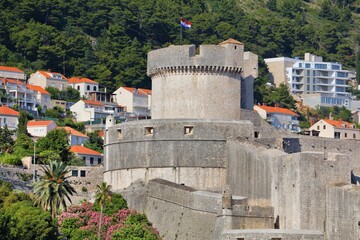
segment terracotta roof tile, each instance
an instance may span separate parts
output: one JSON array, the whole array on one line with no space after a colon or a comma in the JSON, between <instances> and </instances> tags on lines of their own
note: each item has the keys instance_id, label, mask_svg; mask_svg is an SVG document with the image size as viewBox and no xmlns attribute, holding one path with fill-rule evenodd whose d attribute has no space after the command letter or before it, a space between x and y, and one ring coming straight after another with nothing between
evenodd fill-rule
<instances>
[{"instance_id":1,"label":"terracotta roof tile","mask_svg":"<svg viewBox=\"0 0 360 240\"><path fill-rule=\"evenodd\" d=\"M104 104L102 102L98 101L86 100L82 100L83 102L90 105L94 105L103 106Z\"/></svg>"},{"instance_id":2,"label":"terracotta roof tile","mask_svg":"<svg viewBox=\"0 0 360 240\"><path fill-rule=\"evenodd\" d=\"M121 87L124 89L132 93L135 93L133 92L137 89L136 88L128 87Z\"/></svg>"},{"instance_id":3,"label":"terracotta roof tile","mask_svg":"<svg viewBox=\"0 0 360 240\"><path fill-rule=\"evenodd\" d=\"M264 110L268 113L276 113L289 115L296 116L300 116L294 112L290 110L285 108L273 107L268 106L256 105L258 107Z\"/></svg>"},{"instance_id":4,"label":"terracotta roof tile","mask_svg":"<svg viewBox=\"0 0 360 240\"><path fill-rule=\"evenodd\" d=\"M10 83L21 85L26 84L22 81L13 79L5 78L1 78L1 80L3 84Z\"/></svg>"},{"instance_id":5,"label":"terracotta roof tile","mask_svg":"<svg viewBox=\"0 0 360 240\"><path fill-rule=\"evenodd\" d=\"M138 89L139 93L140 91L145 93L147 95L151 95L152 94L152 90L148 89L140 88Z\"/></svg>"},{"instance_id":6,"label":"terracotta roof tile","mask_svg":"<svg viewBox=\"0 0 360 240\"><path fill-rule=\"evenodd\" d=\"M41 93L41 94L45 94L50 95L50 93L48 92L40 86L35 85L31 85L27 84L26 86L27 88Z\"/></svg>"},{"instance_id":7,"label":"terracotta roof tile","mask_svg":"<svg viewBox=\"0 0 360 240\"><path fill-rule=\"evenodd\" d=\"M69 79L69 84L84 83L98 84L97 82L88 78L74 77L73 77Z\"/></svg>"},{"instance_id":8,"label":"terracotta roof tile","mask_svg":"<svg viewBox=\"0 0 360 240\"><path fill-rule=\"evenodd\" d=\"M337 128L341 128L354 129L354 127L355 125L351 123L344 121L340 121L325 119L322 120L333 126Z\"/></svg>"},{"instance_id":9,"label":"terracotta roof tile","mask_svg":"<svg viewBox=\"0 0 360 240\"><path fill-rule=\"evenodd\" d=\"M98 152L94 150L84 147L84 146L77 145L75 146L71 146L70 149L71 152L79 154L92 155L101 156L101 153Z\"/></svg>"},{"instance_id":10,"label":"terracotta roof tile","mask_svg":"<svg viewBox=\"0 0 360 240\"><path fill-rule=\"evenodd\" d=\"M49 79L53 78L52 76L53 74L60 75L62 78L62 80L68 80L67 78L60 73L54 72L38 71L38 72L47 78L51 78Z\"/></svg>"},{"instance_id":11,"label":"terracotta roof tile","mask_svg":"<svg viewBox=\"0 0 360 240\"><path fill-rule=\"evenodd\" d=\"M15 67L0 66L0 71L16 72L21 73L25 73L19 69Z\"/></svg>"},{"instance_id":12,"label":"terracotta roof tile","mask_svg":"<svg viewBox=\"0 0 360 240\"><path fill-rule=\"evenodd\" d=\"M58 127L59 129L63 129L70 134L76 136L87 138L89 138L88 136L68 126L64 126L66 127Z\"/></svg>"},{"instance_id":13,"label":"terracotta roof tile","mask_svg":"<svg viewBox=\"0 0 360 240\"><path fill-rule=\"evenodd\" d=\"M243 43L234 39L230 38L220 43L219 45L227 44L231 44L244 45Z\"/></svg>"},{"instance_id":14,"label":"terracotta roof tile","mask_svg":"<svg viewBox=\"0 0 360 240\"><path fill-rule=\"evenodd\" d=\"M12 109L8 107L4 106L0 106L0 115L7 115L18 116L20 115L19 112Z\"/></svg>"},{"instance_id":15,"label":"terracotta roof tile","mask_svg":"<svg viewBox=\"0 0 360 240\"><path fill-rule=\"evenodd\" d=\"M30 121L27 123L27 127L31 127L42 126L47 126L52 123L55 123L51 120L45 120L41 121Z\"/></svg>"}]
</instances>

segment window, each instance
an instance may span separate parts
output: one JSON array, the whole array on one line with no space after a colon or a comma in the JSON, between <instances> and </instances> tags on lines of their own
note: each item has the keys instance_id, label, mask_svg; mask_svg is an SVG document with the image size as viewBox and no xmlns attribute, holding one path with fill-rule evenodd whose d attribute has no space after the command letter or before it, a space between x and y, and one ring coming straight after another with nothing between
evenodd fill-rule
<instances>
[{"instance_id":1,"label":"window","mask_svg":"<svg viewBox=\"0 0 360 240\"><path fill-rule=\"evenodd\" d=\"M254 138L259 138L259 132L254 132Z\"/></svg>"},{"instance_id":2,"label":"window","mask_svg":"<svg viewBox=\"0 0 360 240\"><path fill-rule=\"evenodd\" d=\"M80 86L77 86L77 90L80 90Z\"/></svg>"},{"instance_id":3,"label":"window","mask_svg":"<svg viewBox=\"0 0 360 240\"><path fill-rule=\"evenodd\" d=\"M72 176L74 177L78 177L78 170L72 170Z\"/></svg>"},{"instance_id":4,"label":"window","mask_svg":"<svg viewBox=\"0 0 360 240\"><path fill-rule=\"evenodd\" d=\"M313 76L316 76L316 70L313 70Z\"/></svg>"},{"instance_id":5,"label":"window","mask_svg":"<svg viewBox=\"0 0 360 240\"><path fill-rule=\"evenodd\" d=\"M90 86L88 84L87 86L87 90L90 90Z\"/></svg>"},{"instance_id":6,"label":"window","mask_svg":"<svg viewBox=\"0 0 360 240\"><path fill-rule=\"evenodd\" d=\"M320 126L317 126L317 130L320 130Z\"/></svg>"},{"instance_id":7,"label":"window","mask_svg":"<svg viewBox=\"0 0 360 240\"><path fill-rule=\"evenodd\" d=\"M345 135L345 138L347 138L347 133L343 134Z\"/></svg>"},{"instance_id":8,"label":"window","mask_svg":"<svg viewBox=\"0 0 360 240\"><path fill-rule=\"evenodd\" d=\"M299 67L302 68L302 63L299 63Z\"/></svg>"},{"instance_id":9,"label":"window","mask_svg":"<svg viewBox=\"0 0 360 240\"><path fill-rule=\"evenodd\" d=\"M335 140L336 139L340 139L340 132L335 132L334 135Z\"/></svg>"},{"instance_id":10,"label":"window","mask_svg":"<svg viewBox=\"0 0 360 240\"><path fill-rule=\"evenodd\" d=\"M86 171L85 170L81 170L80 173L80 177L86 177Z\"/></svg>"},{"instance_id":11,"label":"window","mask_svg":"<svg viewBox=\"0 0 360 240\"><path fill-rule=\"evenodd\" d=\"M323 125L323 129L326 129L326 125Z\"/></svg>"},{"instance_id":12,"label":"window","mask_svg":"<svg viewBox=\"0 0 360 240\"><path fill-rule=\"evenodd\" d=\"M90 157L90 165L93 165L94 163L94 158L92 157Z\"/></svg>"},{"instance_id":13,"label":"window","mask_svg":"<svg viewBox=\"0 0 360 240\"><path fill-rule=\"evenodd\" d=\"M353 134L353 138L355 139L356 138L356 134Z\"/></svg>"},{"instance_id":14,"label":"window","mask_svg":"<svg viewBox=\"0 0 360 240\"><path fill-rule=\"evenodd\" d=\"M98 164L101 164L102 160L101 158L98 158Z\"/></svg>"},{"instance_id":15,"label":"window","mask_svg":"<svg viewBox=\"0 0 360 240\"><path fill-rule=\"evenodd\" d=\"M337 77L341 77L346 78L347 77L347 73L341 72L337 72Z\"/></svg>"},{"instance_id":16,"label":"window","mask_svg":"<svg viewBox=\"0 0 360 240\"><path fill-rule=\"evenodd\" d=\"M313 84L316 84L316 78L313 78Z\"/></svg>"},{"instance_id":17,"label":"window","mask_svg":"<svg viewBox=\"0 0 360 240\"><path fill-rule=\"evenodd\" d=\"M316 87L317 86L313 85L313 92L316 92Z\"/></svg>"},{"instance_id":18,"label":"window","mask_svg":"<svg viewBox=\"0 0 360 240\"><path fill-rule=\"evenodd\" d=\"M193 126L185 126L184 129L184 135L192 135L193 131Z\"/></svg>"},{"instance_id":19,"label":"window","mask_svg":"<svg viewBox=\"0 0 360 240\"><path fill-rule=\"evenodd\" d=\"M7 122L7 118L4 118L4 123L6 126Z\"/></svg>"},{"instance_id":20,"label":"window","mask_svg":"<svg viewBox=\"0 0 360 240\"><path fill-rule=\"evenodd\" d=\"M332 69L335 70L340 70L340 66L338 65L332 65Z\"/></svg>"},{"instance_id":21,"label":"window","mask_svg":"<svg viewBox=\"0 0 360 240\"><path fill-rule=\"evenodd\" d=\"M305 68L310 68L311 66L311 64L309 63L305 63Z\"/></svg>"},{"instance_id":22,"label":"window","mask_svg":"<svg viewBox=\"0 0 360 240\"><path fill-rule=\"evenodd\" d=\"M310 76L310 70L307 70L307 76Z\"/></svg>"},{"instance_id":23,"label":"window","mask_svg":"<svg viewBox=\"0 0 360 240\"><path fill-rule=\"evenodd\" d=\"M145 127L145 135L153 135L153 127Z\"/></svg>"},{"instance_id":24,"label":"window","mask_svg":"<svg viewBox=\"0 0 360 240\"><path fill-rule=\"evenodd\" d=\"M93 89L95 92L97 90L96 86L94 86Z\"/></svg>"},{"instance_id":25,"label":"window","mask_svg":"<svg viewBox=\"0 0 360 240\"><path fill-rule=\"evenodd\" d=\"M327 69L327 65L325 64L315 64L315 68L318 69Z\"/></svg>"},{"instance_id":26,"label":"window","mask_svg":"<svg viewBox=\"0 0 360 240\"><path fill-rule=\"evenodd\" d=\"M307 77L307 83L310 84L310 77Z\"/></svg>"}]
</instances>

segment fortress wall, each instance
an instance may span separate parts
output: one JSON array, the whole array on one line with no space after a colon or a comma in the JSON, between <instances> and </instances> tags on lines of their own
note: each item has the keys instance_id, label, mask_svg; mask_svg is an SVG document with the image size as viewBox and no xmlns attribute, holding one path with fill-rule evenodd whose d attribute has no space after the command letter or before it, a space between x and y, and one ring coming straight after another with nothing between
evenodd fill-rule
<instances>
[{"instance_id":1,"label":"fortress wall","mask_svg":"<svg viewBox=\"0 0 360 240\"><path fill-rule=\"evenodd\" d=\"M350 159L345 155L337 154L329 155L326 161L322 153L306 152L294 155L300 158L300 174L301 178L300 187L300 198L301 206L300 204L301 229L311 229L325 231L326 211L326 189L329 184L341 182L350 183Z\"/></svg>"},{"instance_id":2,"label":"fortress wall","mask_svg":"<svg viewBox=\"0 0 360 240\"><path fill-rule=\"evenodd\" d=\"M221 221L216 221L220 218L228 218L230 225L226 227L243 228L267 228L271 227L273 222L272 215L272 207L262 208L247 206L247 198L234 196L233 202L234 208L230 215L222 215L223 211L222 206L222 195L218 193L197 190L189 187L176 184L159 179L154 179L149 182L147 186L147 203L145 211L150 220L159 230L164 239L219 239L215 236L220 236L222 229Z\"/></svg>"},{"instance_id":3,"label":"fortress wall","mask_svg":"<svg viewBox=\"0 0 360 240\"><path fill-rule=\"evenodd\" d=\"M328 240L343 239L359 239L360 233L360 229L358 224L360 220L360 186L353 185L349 185L344 183L337 183L339 184L334 184L327 189L327 194L326 198L327 206L326 213L327 217L326 226L326 234Z\"/></svg>"},{"instance_id":4,"label":"fortress wall","mask_svg":"<svg viewBox=\"0 0 360 240\"><path fill-rule=\"evenodd\" d=\"M195 74L177 74L165 76L161 75L152 78L152 89L153 93L152 98L152 119L181 118L216 119L233 120L239 120L241 100L240 99L240 89L241 79L240 74L225 72L218 74L207 73L206 71Z\"/></svg>"},{"instance_id":5,"label":"fortress wall","mask_svg":"<svg viewBox=\"0 0 360 240\"><path fill-rule=\"evenodd\" d=\"M206 189L221 190L226 178L226 172L225 167L226 159L226 139L230 139L239 137L251 139L253 136L252 124L247 121L236 122L218 121L178 120L146 120L148 121L131 122L120 124L109 128L105 148L105 153L106 157L104 179L112 185L114 189L119 189L127 187L133 182L139 179L146 182L154 178L162 178L179 184L183 184L201 189ZM183 129L191 127L191 133L187 133ZM152 128L152 134L147 133L147 128Z\"/></svg>"},{"instance_id":6,"label":"fortress wall","mask_svg":"<svg viewBox=\"0 0 360 240\"><path fill-rule=\"evenodd\" d=\"M302 136L299 137L300 147L301 151L312 151L321 152L326 154L331 153L348 154L351 161L351 167L355 169L360 167L360 141L356 140L344 140L324 138L316 137Z\"/></svg>"},{"instance_id":7,"label":"fortress wall","mask_svg":"<svg viewBox=\"0 0 360 240\"><path fill-rule=\"evenodd\" d=\"M252 239L261 240L272 240L276 239L297 240L323 240L324 238L322 233L318 231L300 230L290 230L268 229L249 229L244 230L226 230L222 235L222 240L237 240L241 239L246 240L254 240Z\"/></svg>"}]
</instances>

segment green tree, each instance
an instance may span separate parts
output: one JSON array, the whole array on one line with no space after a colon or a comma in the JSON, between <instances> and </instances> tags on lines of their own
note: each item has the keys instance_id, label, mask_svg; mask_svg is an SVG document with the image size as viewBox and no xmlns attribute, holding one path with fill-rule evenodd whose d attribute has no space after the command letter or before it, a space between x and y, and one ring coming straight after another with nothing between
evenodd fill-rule
<instances>
[{"instance_id":1,"label":"green tree","mask_svg":"<svg viewBox=\"0 0 360 240\"><path fill-rule=\"evenodd\" d=\"M111 196L112 194L111 189L111 185L109 185L105 182L103 182L99 185L97 185L97 189L96 193L95 202L97 202L100 206L100 216L98 232L98 240L100 240L101 232L102 219L103 215L104 206L107 202L111 200Z\"/></svg>"},{"instance_id":2,"label":"green tree","mask_svg":"<svg viewBox=\"0 0 360 240\"><path fill-rule=\"evenodd\" d=\"M13 147L14 143L13 136L15 132L14 130L10 130L6 124L4 127L0 128L0 152L4 154L4 153L8 153L12 152Z\"/></svg>"},{"instance_id":3,"label":"green tree","mask_svg":"<svg viewBox=\"0 0 360 240\"><path fill-rule=\"evenodd\" d=\"M126 200L122 197L122 195L116 193L112 193L111 196L111 201L107 202L106 206L105 204L104 206L103 213L107 215L112 215L120 210L128 208ZM93 209L96 211L101 211L101 207L99 202L95 202Z\"/></svg>"},{"instance_id":4,"label":"green tree","mask_svg":"<svg viewBox=\"0 0 360 240\"><path fill-rule=\"evenodd\" d=\"M99 136L99 132L101 131L96 130L96 131L88 133L89 138L86 142L85 140L84 146L94 150L102 153L103 151L104 140Z\"/></svg>"},{"instance_id":5,"label":"green tree","mask_svg":"<svg viewBox=\"0 0 360 240\"><path fill-rule=\"evenodd\" d=\"M55 99L60 100L60 90L58 88L49 86L45 88L46 91L50 93L51 99Z\"/></svg>"},{"instance_id":6,"label":"green tree","mask_svg":"<svg viewBox=\"0 0 360 240\"><path fill-rule=\"evenodd\" d=\"M72 153L70 151L70 146L68 137L68 133L63 129L55 129L51 131L46 135L46 136L39 139L37 143L37 151L40 153L45 151L52 152L59 155L61 161L65 162L69 162L72 157Z\"/></svg>"},{"instance_id":7,"label":"green tree","mask_svg":"<svg viewBox=\"0 0 360 240\"><path fill-rule=\"evenodd\" d=\"M275 105L279 105L282 107L290 109L294 109L296 108L295 101L291 95L290 95L288 87L284 84L280 84L276 89L271 92L271 94L264 100L266 101L268 105L274 106Z\"/></svg>"},{"instance_id":8,"label":"green tree","mask_svg":"<svg viewBox=\"0 0 360 240\"><path fill-rule=\"evenodd\" d=\"M49 165L41 166L44 173L39 182L34 183L34 187L33 192L35 196L35 203L38 203L44 210L48 210L51 214L52 218L54 218L58 211L61 205L65 211L67 207L67 201L71 202L70 196L77 192L75 190L68 181L69 176L65 176L71 171L64 162L50 161Z\"/></svg>"}]
</instances>

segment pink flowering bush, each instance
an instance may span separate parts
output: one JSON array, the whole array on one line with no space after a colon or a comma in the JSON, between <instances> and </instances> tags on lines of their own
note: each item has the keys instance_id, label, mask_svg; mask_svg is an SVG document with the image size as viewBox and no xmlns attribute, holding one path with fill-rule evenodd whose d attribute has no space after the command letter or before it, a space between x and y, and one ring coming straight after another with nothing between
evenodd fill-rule
<instances>
[{"instance_id":1,"label":"pink flowering bush","mask_svg":"<svg viewBox=\"0 0 360 240\"><path fill-rule=\"evenodd\" d=\"M58 217L58 223L61 234L68 239L78 240L76 239L86 239L91 240L96 239L98 227L99 227L100 213L94 210L94 205L88 202L84 202L80 205L72 206L70 207ZM124 234L128 237L134 229L141 229L141 233L152 237L148 239L160 239L158 232L151 225L144 214L140 214L133 210L125 209L119 209L118 211L110 215L103 215L101 227L101 239L109 240L114 239L121 239L118 237Z\"/></svg>"}]
</instances>

